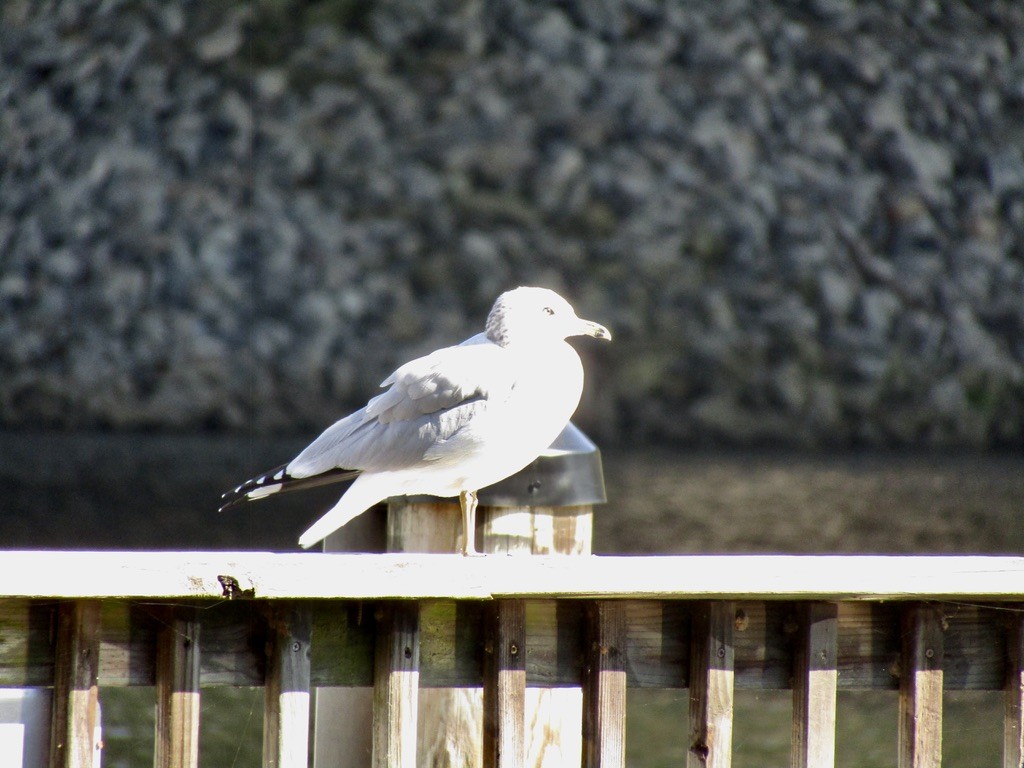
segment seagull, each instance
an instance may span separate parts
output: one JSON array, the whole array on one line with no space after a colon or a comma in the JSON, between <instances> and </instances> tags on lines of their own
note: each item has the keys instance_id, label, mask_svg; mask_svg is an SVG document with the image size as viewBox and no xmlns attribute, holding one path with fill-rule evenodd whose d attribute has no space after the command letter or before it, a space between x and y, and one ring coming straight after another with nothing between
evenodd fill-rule
<instances>
[{"instance_id":1,"label":"seagull","mask_svg":"<svg viewBox=\"0 0 1024 768\"><path fill-rule=\"evenodd\" d=\"M579 403L584 381L583 365L577 353L565 340L574 335L610 340L612 335L603 325L579 318L570 303L552 290L536 287L520 287L499 295L487 318L484 331L457 345L439 349L402 365L381 383L382 392L360 409L334 423L290 462L253 478L223 495L221 510L279 493L355 479L340 499L299 538L299 545L307 549L374 505L393 496L422 495L459 498L463 522L462 554L476 555L474 538L477 492L520 471L546 450L568 423Z\"/></svg>"}]
</instances>

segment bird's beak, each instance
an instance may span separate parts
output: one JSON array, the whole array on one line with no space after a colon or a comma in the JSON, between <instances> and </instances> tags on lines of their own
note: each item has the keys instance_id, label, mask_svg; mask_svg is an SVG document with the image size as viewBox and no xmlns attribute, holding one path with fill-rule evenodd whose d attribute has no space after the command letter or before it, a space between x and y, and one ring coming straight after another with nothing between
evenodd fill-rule
<instances>
[{"instance_id":1,"label":"bird's beak","mask_svg":"<svg viewBox=\"0 0 1024 768\"><path fill-rule=\"evenodd\" d=\"M595 322L585 320L581 320L581 324L579 334L590 336L594 338L611 341L612 336L609 330L605 327Z\"/></svg>"}]
</instances>

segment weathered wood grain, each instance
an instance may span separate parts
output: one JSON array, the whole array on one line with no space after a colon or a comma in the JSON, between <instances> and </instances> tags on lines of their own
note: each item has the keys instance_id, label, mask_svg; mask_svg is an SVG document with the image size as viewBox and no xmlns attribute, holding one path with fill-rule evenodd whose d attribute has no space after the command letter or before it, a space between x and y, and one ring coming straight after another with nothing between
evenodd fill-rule
<instances>
[{"instance_id":1,"label":"weathered wood grain","mask_svg":"<svg viewBox=\"0 0 1024 768\"><path fill-rule=\"evenodd\" d=\"M1024 557L988 556L921 556L707 555L631 557L611 556L566 558L557 555L516 558L404 553L386 554L210 552L117 552L0 552L0 597L87 598L91 597L313 599L420 599L571 598L751 600L947 600L964 602L982 600L1020 601L1024 594Z\"/></svg>"},{"instance_id":2,"label":"weathered wood grain","mask_svg":"<svg viewBox=\"0 0 1024 768\"><path fill-rule=\"evenodd\" d=\"M376 768L415 768L418 762L416 753L419 681L419 605L413 602L394 602L380 606L374 669L373 728L372 764Z\"/></svg>"},{"instance_id":3,"label":"weathered wood grain","mask_svg":"<svg viewBox=\"0 0 1024 768\"><path fill-rule=\"evenodd\" d=\"M525 763L526 681L526 639L525 608L522 601L514 600L495 601L488 612L488 630L484 650L483 727L483 744L482 755L484 768L522 768Z\"/></svg>"},{"instance_id":4,"label":"weathered wood grain","mask_svg":"<svg viewBox=\"0 0 1024 768\"><path fill-rule=\"evenodd\" d=\"M689 704L689 747L687 751L687 768L727 768L731 765L734 698L735 647L733 639L737 616L735 606L731 601L700 603L694 611L691 638Z\"/></svg>"},{"instance_id":5,"label":"weathered wood grain","mask_svg":"<svg viewBox=\"0 0 1024 768\"><path fill-rule=\"evenodd\" d=\"M627 683L632 688L685 688L689 683L689 633L694 601L622 600L626 616ZM870 603L858 601L838 604L838 685L840 690L898 689L900 651L900 603ZM264 601L192 601L201 632L201 685L263 685L264 661L255 650L264 647L266 627L259 614ZM945 616L944 685L947 690L1003 690L1006 677L1008 647L1003 628L1007 611L998 605L942 603ZM483 609L487 603L434 600L421 603L421 688L481 686ZM371 687L375 601L310 601L313 616L312 683L317 686ZM735 688L740 689L790 689L798 603L774 601L737 601ZM154 685L156 639L164 608L159 601L103 601L98 680L101 686ZM525 600L527 686L578 686L582 672L582 610L585 600ZM0 598L0 686L49 686L53 678L55 602Z\"/></svg>"},{"instance_id":6,"label":"weathered wood grain","mask_svg":"<svg viewBox=\"0 0 1024 768\"><path fill-rule=\"evenodd\" d=\"M164 612L157 636L155 655L156 679L155 768L198 768L199 727L200 713L200 625L196 618L194 608L169 606Z\"/></svg>"},{"instance_id":7,"label":"weathered wood grain","mask_svg":"<svg viewBox=\"0 0 1024 768\"><path fill-rule=\"evenodd\" d=\"M56 626L58 601L31 601L20 599L0 600L0 685L12 687L39 687L52 685L54 678L54 631Z\"/></svg>"},{"instance_id":8,"label":"weathered wood grain","mask_svg":"<svg viewBox=\"0 0 1024 768\"><path fill-rule=\"evenodd\" d=\"M1007 613L1005 617L1006 631L1007 664L1005 692L1003 743L1003 768L1024 768L1024 605Z\"/></svg>"},{"instance_id":9,"label":"weathered wood grain","mask_svg":"<svg viewBox=\"0 0 1024 768\"><path fill-rule=\"evenodd\" d=\"M583 699L583 767L588 768L623 768L625 764L625 739L627 674L626 619L625 606L619 602L601 601L588 604L585 610L587 647L584 674Z\"/></svg>"},{"instance_id":10,"label":"weathered wood grain","mask_svg":"<svg viewBox=\"0 0 1024 768\"><path fill-rule=\"evenodd\" d=\"M898 768L937 768L941 765L944 625L945 620L940 607L922 603L904 606L902 622L903 648L900 665L900 683L898 737Z\"/></svg>"},{"instance_id":11,"label":"weathered wood grain","mask_svg":"<svg viewBox=\"0 0 1024 768\"><path fill-rule=\"evenodd\" d=\"M596 713L619 709L628 687L691 688L690 766L727 765L732 690L794 687L794 765L829 765L835 690L900 689L900 766L937 766L941 750L942 690L1002 690L1006 697L1004 766L1024 768L1021 597L980 586L1013 571L1012 558L927 558L960 568L972 593L937 601L935 584L893 600L874 599L883 593L828 591L845 579L854 584L846 561L827 584L799 594L771 582L737 600L706 599L707 589L678 584L679 574L643 577L646 586L631 598L624 591L634 579L615 572L621 559L581 558L580 578L542 589L530 579L570 573L550 557L517 558L510 554L482 567L468 565L458 594L420 599L379 599L394 586L431 596L436 585L409 590L410 578L454 562L439 554L435 560L383 560L365 555L363 583L381 575L391 586L346 585L344 599L302 599L310 614L308 684L351 687L378 684L378 764L412 764L418 689L442 686L456 689L454 695L478 696L484 685L504 702L493 715L496 741L512 744L487 759L519 764L518 710L525 711L524 733L553 714L531 698L550 687L579 694L582 679L589 692L574 714L589 713L588 730L601 764L618 764L620 717ZM284 703L284 693L301 693L301 669L284 670L282 625L271 618L296 606L291 600L250 595L244 578L232 576L241 586L217 597L158 595L75 601L0 595L0 686L48 686L89 692L65 714L55 710L54 727L63 731L72 711L87 712L96 685L157 685L157 766L193 766L196 762L200 686L268 684L267 733L271 742L287 729L298 732L309 705ZM520 658L485 670L486 621L494 607L513 603L522 626L490 634L514 639ZM76 626L85 662L69 675L67 628ZM690 574L692 559L660 558L645 565L680 566ZM283 764L281 741L267 749L268 765ZM505 591L522 563L523 592ZM890 558L885 563L914 569L919 558ZM92 605L91 613L68 618L71 605ZM733 568L740 560L708 558L701 562ZM594 659L594 648L620 649L620 653ZM353 560L328 561L347 575ZM525 764L531 764L529 735L524 735ZM827 570L833 560L813 558L809 562ZM827 610L809 595L828 594ZM852 558L862 568L877 562L874 558ZM50 760L53 765L66 765L66 751ZM304 564L294 561L295 574L310 575ZM609 566L612 572L597 576L594 565ZM509 552L521 543L508 539ZM783 572L791 559L779 558Z\"/></svg>"},{"instance_id":12,"label":"weathered wood grain","mask_svg":"<svg viewBox=\"0 0 1024 768\"><path fill-rule=\"evenodd\" d=\"M447 688L442 686L423 689L421 673L421 690L419 696L419 721L417 729L417 763L421 765L440 765L479 766L481 761L482 691L476 687ZM400 498L388 502L386 547L389 552L443 554L462 551L463 521L459 505L450 501ZM484 613L480 607L463 604L430 602L421 605L420 622L420 664L438 662L434 668L440 672L447 667L479 683L481 660L478 646L470 649L458 643L465 633L467 609L476 608L472 618L476 623L475 631L479 639ZM442 621L427 621L427 614L439 608ZM471 534L476 547L480 549L478 532L476 528ZM486 520L486 512L481 508L476 521Z\"/></svg>"},{"instance_id":13,"label":"weathered wood grain","mask_svg":"<svg viewBox=\"0 0 1024 768\"><path fill-rule=\"evenodd\" d=\"M552 653L558 667L569 674L559 688L528 688L525 699L526 722L525 731L526 747L525 764L531 767L554 763L579 765L583 749L583 693L580 682L582 635L577 631L564 632L567 626L578 627L577 620L582 617L579 604L571 607L574 619L566 621L569 606L561 602L553 605L549 616L555 620L555 642ZM520 541L518 551L508 548L509 554L551 557L573 561L591 554L593 541L593 506L587 505L558 507L540 505L524 508L529 511L529 541ZM486 511L485 551L491 551L490 537L506 529L509 518L523 520L522 514L515 508L491 508Z\"/></svg>"},{"instance_id":14,"label":"weathered wood grain","mask_svg":"<svg viewBox=\"0 0 1024 768\"><path fill-rule=\"evenodd\" d=\"M91 768L99 763L99 745L96 740L96 730L99 724L98 678L100 631L100 605L97 600L69 601L60 605L57 612L56 655L54 667L54 687L51 719L50 768Z\"/></svg>"},{"instance_id":15,"label":"weathered wood grain","mask_svg":"<svg viewBox=\"0 0 1024 768\"><path fill-rule=\"evenodd\" d=\"M267 657L263 735L263 768L307 768L309 759L311 619L309 605L302 603L285 604L273 603L268 606L267 617L269 628L266 651Z\"/></svg>"},{"instance_id":16,"label":"weathered wood grain","mask_svg":"<svg viewBox=\"0 0 1024 768\"><path fill-rule=\"evenodd\" d=\"M558 555L587 556L591 555L593 543L593 507L589 505L559 507L534 507L532 516L533 530L531 547L533 555Z\"/></svg>"},{"instance_id":17,"label":"weathered wood grain","mask_svg":"<svg viewBox=\"0 0 1024 768\"><path fill-rule=\"evenodd\" d=\"M315 601L310 604L313 615L312 628L311 683L316 686L372 687L374 683L373 664L375 645L375 624L376 604L368 601L337 602L333 601ZM440 626L448 627L447 622L439 621Z\"/></svg>"},{"instance_id":18,"label":"weathered wood grain","mask_svg":"<svg viewBox=\"0 0 1024 768\"><path fill-rule=\"evenodd\" d=\"M791 765L795 768L830 768L835 761L837 685L838 679L838 606L833 603L807 603L798 607L799 627L795 655L793 693L793 719Z\"/></svg>"}]
</instances>

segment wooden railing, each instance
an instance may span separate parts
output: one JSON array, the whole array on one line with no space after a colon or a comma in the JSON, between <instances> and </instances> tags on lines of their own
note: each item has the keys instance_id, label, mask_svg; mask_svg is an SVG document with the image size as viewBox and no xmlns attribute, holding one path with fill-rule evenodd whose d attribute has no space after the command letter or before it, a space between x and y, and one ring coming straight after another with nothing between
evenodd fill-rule
<instances>
[{"instance_id":1,"label":"wooden railing","mask_svg":"<svg viewBox=\"0 0 1024 768\"><path fill-rule=\"evenodd\" d=\"M584 766L624 766L625 708L629 688L689 688L689 724L664 738L687 739L688 766L729 766L735 688L793 689L792 766L831 766L834 762L838 689L898 689L900 767L940 765L943 692L960 689L1005 691L1004 766L1022 766L1024 723L1024 557L858 557L772 556L519 558L499 556L185 553L0 552L0 687L53 687L50 766L92 766L99 686L156 685L155 766L197 766L200 692L207 686L264 686L264 766L307 768L311 688L318 686L373 686L373 765L415 766L418 687L483 686L483 765L524 765L524 704L527 686L582 686Z\"/></svg>"}]
</instances>

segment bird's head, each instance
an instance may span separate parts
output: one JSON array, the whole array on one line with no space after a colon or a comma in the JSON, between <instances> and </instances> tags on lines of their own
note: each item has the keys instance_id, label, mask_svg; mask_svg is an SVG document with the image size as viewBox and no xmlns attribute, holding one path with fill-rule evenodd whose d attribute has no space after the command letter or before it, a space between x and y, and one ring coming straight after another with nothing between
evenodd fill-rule
<instances>
[{"instance_id":1,"label":"bird's head","mask_svg":"<svg viewBox=\"0 0 1024 768\"><path fill-rule=\"evenodd\" d=\"M486 325L486 334L489 340L502 346L523 343L541 343L564 339L570 336L585 335L600 339L611 340L611 333L603 325L579 318L571 305L563 298L552 290L536 287L520 287L501 294L490 311Z\"/></svg>"}]
</instances>

